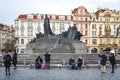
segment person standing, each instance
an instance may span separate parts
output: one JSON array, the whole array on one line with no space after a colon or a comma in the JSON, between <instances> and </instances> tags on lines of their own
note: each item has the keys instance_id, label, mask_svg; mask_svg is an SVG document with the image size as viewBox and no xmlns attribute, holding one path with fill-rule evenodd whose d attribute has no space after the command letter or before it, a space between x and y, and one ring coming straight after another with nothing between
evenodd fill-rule
<instances>
[{"instance_id":1,"label":"person standing","mask_svg":"<svg viewBox=\"0 0 120 80\"><path fill-rule=\"evenodd\" d=\"M109 60L111 64L112 68L112 72L110 73L114 73L114 68L116 64L116 61L114 53L111 53L109 56Z\"/></svg>"},{"instance_id":2,"label":"person standing","mask_svg":"<svg viewBox=\"0 0 120 80\"><path fill-rule=\"evenodd\" d=\"M12 59L10 54L8 53L10 52L6 52L4 56L3 55L4 64L6 75L6 76L9 75L10 77L10 68Z\"/></svg>"},{"instance_id":3,"label":"person standing","mask_svg":"<svg viewBox=\"0 0 120 80\"><path fill-rule=\"evenodd\" d=\"M16 51L14 51L12 59L12 63L14 67L15 70L17 68L16 63L17 65L17 55Z\"/></svg>"},{"instance_id":4,"label":"person standing","mask_svg":"<svg viewBox=\"0 0 120 80\"><path fill-rule=\"evenodd\" d=\"M99 57L101 57L100 63L101 65L101 72L104 73L106 72L106 68L107 56L106 57L105 53L101 53L100 52Z\"/></svg>"},{"instance_id":5,"label":"person standing","mask_svg":"<svg viewBox=\"0 0 120 80\"><path fill-rule=\"evenodd\" d=\"M50 62L51 58L49 57L52 56L48 53L50 52L46 52L44 56L45 56L45 60L46 68L49 69L50 69Z\"/></svg>"},{"instance_id":6,"label":"person standing","mask_svg":"<svg viewBox=\"0 0 120 80\"><path fill-rule=\"evenodd\" d=\"M38 56L35 61L35 65L36 69L40 69L43 62L43 59L39 56Z\"/></svg>"},{"instance_id":7,"label":"person standing","mask_svg":"<svg viewBox=\"0 0 120 80\"><path fill-rule=\"evenodd\" d=\"M80 55L78 59L78 64L77 65L78 69L81 69L83 62L82 57Z\"/></svg>"}]
</instances>

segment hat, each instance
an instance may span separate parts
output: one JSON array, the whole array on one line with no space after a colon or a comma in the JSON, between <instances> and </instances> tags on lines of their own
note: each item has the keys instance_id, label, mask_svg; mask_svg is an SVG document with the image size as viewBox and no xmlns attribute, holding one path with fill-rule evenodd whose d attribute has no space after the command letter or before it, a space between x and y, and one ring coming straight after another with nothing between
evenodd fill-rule
<instances>
[{"instance_id":1,"label":"hat","mask_svg":"<svg viewBox=\"0 0 120 80\"><path fill-rule=\"evenodd\" d=\"M110 53L115 53L115 51L113 50L111 50Z\"/></svg>"}]
</instances>

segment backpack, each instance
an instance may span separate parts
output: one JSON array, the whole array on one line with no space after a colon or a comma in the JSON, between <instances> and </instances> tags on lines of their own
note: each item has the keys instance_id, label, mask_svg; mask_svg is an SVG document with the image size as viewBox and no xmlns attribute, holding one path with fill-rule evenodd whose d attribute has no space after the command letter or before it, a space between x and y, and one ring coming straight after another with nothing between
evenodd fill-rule
<instances>
[{"instance_id":1,"label":"backpack","mask_svg":"<svg viewBox=\"0 0 120 80\"><path fill-rule=\"evenodd\" d=\"M45 63L44 65L43 63L41 66L41 69L45 69L46 67Z\"/></svg>"},{"instance_id":2,"label":"backpack","mask_svg":"<svg viewBox=\"0 0 120 80\"><path fill-rule=\"evenodd\" d=\"M6 62L10 62L11 61L11 57L10 56L6 56L5 60Z\"/></svg>"}]
</instances>

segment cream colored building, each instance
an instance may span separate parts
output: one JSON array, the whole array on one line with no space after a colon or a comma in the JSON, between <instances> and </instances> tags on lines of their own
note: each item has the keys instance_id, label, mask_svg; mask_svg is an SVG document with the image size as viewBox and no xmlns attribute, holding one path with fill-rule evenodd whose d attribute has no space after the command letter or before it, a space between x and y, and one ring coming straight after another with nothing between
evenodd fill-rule
<instances>
[{"instance_id":1,"label":"cream colored building","mask_svg":"<svg viewBox=\"0 0 120 80\"><path fill-rule=\"evenodd\" d=\"M110 51L111 50L116 50L116 52L119 52L120 50L120 33L117 38L116 36L116 32L118 27L119 27L120 23L120 12L118 12L115 10L111 10L107 8L103 9L100 9L91 15L91 19L90 30L90 44L88 46L89 52L92 53L99 53L100 50Z\"/></svg>"}]
</instances>

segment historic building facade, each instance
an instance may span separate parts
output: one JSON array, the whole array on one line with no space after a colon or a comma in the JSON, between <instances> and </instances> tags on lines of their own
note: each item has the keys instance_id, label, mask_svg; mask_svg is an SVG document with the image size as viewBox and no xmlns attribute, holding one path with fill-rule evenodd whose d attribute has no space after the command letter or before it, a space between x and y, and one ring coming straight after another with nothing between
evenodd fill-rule
<instances>
[{"instance_id":1,"label":"historic building facade","mask_svg":"<svg viewBox=\"0 0 120 80\"><path fill-rule=\"evenodd\" d=\"M91 15L90 34L90 45L88 46L89 48L89 52L92 53L99 53L99 51L104 50L108 52L108 51L113 50L117 51L118 53L120 50L120 38L119 40L120 34L117 31L117 29L120 25L120 13L118 12L115 11L117 10L111 10L107 8L104 9L100 9ZM118 33L118 36L116 36L117 34Z\"/></svg>"},{"instance_id":2,"label":"historic building facade","mask_svg":"<svg viewBox=\"0 0 120 80\"><path fill-rule=\"evenodd\" d=\"M17 39L17 43L16 45L18 54L19 53L25 53L26 45L30 40L31 42L31 39L35 38L37 33L41 32L44 33L44 28L43 26L45 14L22 14L24 15L19 15L17 19L15 21L15 25L14 25L16 32L15 31L15 36ZM50 20L50 26L52 30L52 32L56 34L60 34L62 32L67 30L72 23L71 24L72 19L73 19L71 15L57 15L47 14Z\"/></svg>"},{"instance_id":3,"label":"historic building facade","mask_svg":"<svg viewBox=\"0 0 120 80\"><path fill-rule=\"evenodd\" d=\"M14 40L14 31L13 27L7 26L9 25L1 24L0 25L0 51L1 51L5 48L5 44L8 42L12 42L10 41Z\"/></svg>"},{"instance_id":4,"label":"historic building facade","mask_svg":"<svg viewBox=\"0 0 120 80\"><path fill-rule=\"evenodd\" d=\"M72 12L73 20L73 24L76 24L77 26L78 31L79 31L84 35L81 39L82 43L83 42L88 46L90 43L90 29L91 15L90 14L85 7L81 6L77 8L75 8Z\"/></svg>"},{"instance_id":5,"label":"historic building facade","mask_svg":"<svg viewBox=\"0 0 120 80\"><path fill-rule=\"evenodd\" d=\"M73 26L73 24L76 24L77 28L77 30L81 32L84 36L81 39L81 41L85 43L87 45L88 49L88 53L99 53L100 50L105 50L107 51L112 50L116 50L116 52L120 52L120 38L119 40L120 34L118 33L120 28L119 29L120 21L120 12L119 12L115 10L111 10L107 8L98 10L94 13L92 13L88 12L86 8L82 6L81 6L77 8L76 8L72 11L71 15L56 15L48 14L50 21L50 25L53 33L58 34L59 34L64 31L65 31L70 27L68 26ZM37 33L42 32L42 33L44 32L44 28L43 26L45 14L20 14L16 20L15 18L15 25L14 23L15 33L15 37L17 40L16 48L18 53L25 53L26 45L29 41L35 37ZM119 34L118 35L118 36L115 35Z\"/></svg>"}]
</instances>

